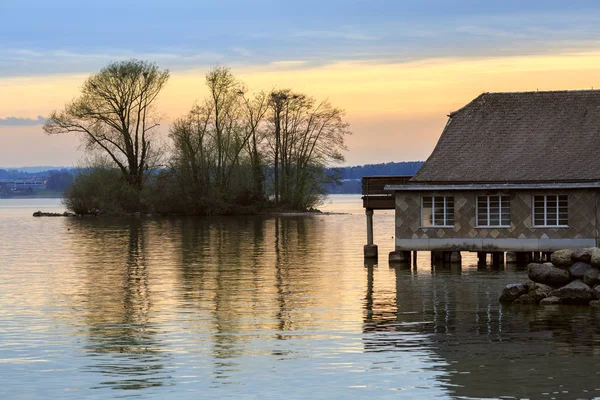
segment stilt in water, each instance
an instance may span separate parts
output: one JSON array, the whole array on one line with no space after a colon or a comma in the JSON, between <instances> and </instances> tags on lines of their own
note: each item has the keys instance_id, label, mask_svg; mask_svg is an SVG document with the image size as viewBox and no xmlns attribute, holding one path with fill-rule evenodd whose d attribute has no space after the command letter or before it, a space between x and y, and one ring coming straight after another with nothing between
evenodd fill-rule
<instances>
[{"instance_id":1,"label":"stilt in water","mask_svg":"<svg viewBox=\"0 0 600 400\"><path fill-rule=\"evenodd\" d=\"M483 266L485 266L487 263L487 253L485 252L477 252L478 261L478 265Z\"/></svg>"},{"instance_id":2,"label":"stilt in water","mask_svg":"<svg viewBox=\"0 0 600 400\"><path fill-rule=\"evenodd\" d=\"M504 265L504 252L492 252L492 266L495 267L500 267Z\"/></svg>"},{"instance_id":3,"label":"stilt in water","mask_svg":"<svg viewBox=\"0 0 600 400\"><path fill-rule=\"evenodd\" d=\"M373 233L373 216L374 212L373 209L366 209L367 229L367 243L364 247L364 259L378 259L378 247L374 244Z\"/></svg>"}]
</instances>

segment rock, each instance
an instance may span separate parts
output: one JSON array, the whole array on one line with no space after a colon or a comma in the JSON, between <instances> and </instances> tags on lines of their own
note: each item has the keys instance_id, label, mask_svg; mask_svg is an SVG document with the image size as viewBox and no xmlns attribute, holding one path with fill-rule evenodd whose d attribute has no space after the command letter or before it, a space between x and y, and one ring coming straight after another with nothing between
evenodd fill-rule
<instances>
[{"instance_id":1,"label":"rock","mask_svg":"<svg viewBox=\"0 0 600 400\"><path fill-rule=\"evenodd\" d=\"M588 286L593 287L598 284L600 284L600 271L594 268L591 268L591 269L585 272L583 276L583 282L588 285Z\"/></svg>"},{"instance_id":2,"label":"rock","mask_svg":"<svg viewBox=\"0 0 600 400\"><path fill-rule=\"evenodd\" d=\"M537 304L542 300L545 298L549 297L550 293L553 290L547 291L542 289L538 289L528 292L528 296L534 299L535 303L536 304Z\"/></svg>"},{"instance_id":3,"label":"rock","mask_svg":"<svg viewBox=\"0 0 600 400\"><path fill-rule=\"evenodd\" d=\"M569 271L555 267L553 264L549 263L540 264L534 263L528 264L528 276L532 281L556 287L564 285L571 281Z\"/></svg>"},{"instance_id":4,"label":"rock","mask_svg":"<svg viewBox=\"0 0 600 400\"><path fill-rule=\"evenodd\" d=\"M600 300L593 300L589 302L589 306L594 307L600 307Z\"/></svg>"},{"instance_id":5,"label":"rock","mask_svg":"<svg viewBox=\"0 0 600 400\"><path fill-rule=\"evenodd\" d=\"M539 283L535 283L535 288L529 291L528 294L536 299L536 303L538 303L543 299L550 296L550 291L551 293L554 289L550 286L543 284Z\"/></svg>"},{"instance_id":6,"label":"rock","mask_svg":"<svg viewBox=\"0 0 600 400\"><path fill-rule=\"evenodd\" d=\"M518 284L510 284L505 287L502 292L500 296L499 301L504 303L508 302L512 302L518 298L522 295L528 293L529 289L526 285L517 283Z\"/></svg>"},{"instance_id":7,"label":"rock","mask_svg":"<svg viewBox=\"0 0 600 400\"><path fill-rule=\"evenodd\" d=\"M588 265L591 261L591 249L587 248L582 248L584 249L579 249L573 250L573 252L571 257L573 262L581 262L588 263Z\"/></svg>"},{"instance_id":8,"label":"rock","mask_svg":"<svg viewBox=\"0 0 600 400\"><path fill-rule=\"evenodd\" d=\"M537 304L538 302L537 297L531 293L527 293L520 296L516 299L514 300L513 304Z\"/></svg>"},{"instance_id":9,"label":"rock","mask_svg":"<svg viewBox=\"0 0 600 400\"><path fill-rule=\"evenodd\" d=\"M560 298L564 303L589 303L589 301L594 299L594 295L592 290L590 287L580 280L575 280L567 285L551 292L551 296L555 296Z\"/></svg>"},{"instance_id":10,"label":"rock","mask_svg":"<svg viewBox=\"0 0 600 400\"><path fill-rule=\"evenodd\" d=\"M590 252L591 252L590 262L593 267L600 268L600 249L598 248L592 248Z\"/></svg>"},{"instance_id":11,"label":"rock","mask_svg":"<svg viewBox=\"0 0 600 400\"><path fill-rule=\"evenodd\" d=\"M564 250L559 250L552 253L551 258L551 262L556 266L570 266L572 263L572 257L573 251L569 249L562 249Z\"/></svg>"},{"instance_id":12,"label":"rock","mask_svg":"<svg viewBox=\"0 0 600 400\"><path fill-rule=\"evenodd\" d=\"M37 211L33 213L34 218L35 217L58 217L67 216L66 213L55 213L47 212Z\"/></svg>"},{"instance_id":13,"label":"rock","mask_svg":"<svg viewBox=\"0 0 600 400\"><path fill-rule=\"evenodd\" d=\"M569 271L573 279L583 279L583 277L585 273L593 268L590 264L583 262L579 261L574 264L570 267L569 266Z\"/></svg>"},{"instance_id":14,"label":"rock","mask_svg":"<svg viewBox=\"0 0 600 400\"><path fill-rule=\"evenodd\" d=\"M543 291L548 293L555 289L551 287L551 286L539 283L535 283L536 287L535 289Z\"/></svg>"},{"instance_id":15,"label":"rock","mask_svg":"<svg viewBox=\"0 0 600 400\"><path fill-rule=\"evenodd\" d=\"M600 285L595 285L592 290L594 295L596 299L600 299Z\"/></svg>"},{"instance_id":16,"label":"rock","mask_svg":"<svg viewBox=\"0 0 600 400\"><path fill-rule=\"evenodd\" d=\"M541 300L539 304L542 305L554 305L562 303L562 301L559 297L553 296L549 297L547 297Z\"/></svg>"}]
</instances>

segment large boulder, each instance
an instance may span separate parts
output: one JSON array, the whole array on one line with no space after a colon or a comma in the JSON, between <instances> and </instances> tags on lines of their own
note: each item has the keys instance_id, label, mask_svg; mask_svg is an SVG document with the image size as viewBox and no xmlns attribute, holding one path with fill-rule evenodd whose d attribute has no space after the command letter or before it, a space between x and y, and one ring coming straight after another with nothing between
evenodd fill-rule
<instances>
[{"instance_id":1,"label":"large boulder","mask_svg":"<svg viewBox=\"0 0 600 400\"><path fill-rule=\"evenodd\" d=\"M591 252L590 261L591 265L597 268L600 268L600 249L598 248L593 248L589 251Z\"/></svg>"},{"instance_id":2,"label":"large boulder","mask_svg":"<svg viewBox=\"0 0 600 400\"><path fill-rule=\"evenodd\" d=\"M569 271L573 279L583 279L584 274L588 271L593 269L593 268L590 264L583 262L579 261L569 267Z\"/></svg>"},{"instance_id":3,"label":"large boulder","mask_svg":"<svg viewBox=\"0 0 600 400\"><path fill-rule=\"evenodd\" d=\"M587 248L583 248L581 249L577 249L573 250L572 255L572 261L575 262L581 262L588 263L588 265L591 261L591 249Z\"/></svg>"},{"instance_id":4,"label":"large boulder","mask_svg":"<svg viewBox=\"0 0 600 400\"><path fill-rule=\"evenodd\" d=\"M567 285L551 292L551 296L559 297L564 303L574 303L578 304L583 303L587 304L588 303L595 298L592 290L590 287L580 280L575 280Z\"/></svg>"},{"instance_id":5,"label":"large boulder","mask_svg":"<svg viewBox=\"0 0 600 400\"><path fill-rule=\"evenodd\" d=\"M551 258L551 262L556 266L563 267L567 267L571 265L572 263L572 258L573 250L567 249L562 249L564 250L559 250L552 253Z\"/></svg>"},{"instance_id":6,"label":"large boulder","mask_svg":"<svg viewBox=\"0 0 600 400\"><path fill-rule=\"evenodd\" d=\"M527 293L530 289L524 284L508 284L503 290L500 296L499 301L504 303L507 302L512 302L522 295Z\"/></svg>"},{"instance_id":7,"label":"large boulder","mask_svg":"<svg viewBox=\"0 0 600 400\"><path fill-rule=\"evenodd\" d=\"M600 299L600 285L595 285L592 290L594 295L596 299Z\"/></svg>"},{"instance_id":8,"label":"large boulder","mask_svg":"<svg viewBox=\"0 0 600 400\"><path fill-rule=\"evenodd\" d=\"M584 283L591 287L593 287L598 284L600 284L600 272L598 269L592 268L591 269L585 272L582 279Z\"/></svg>"},{"instance_id":9,"label":"large boulder","mask_svg":"<svg viewBox=\"0 0 600 400\"><path fill-rule=\"evenodd\" d=\"M569 283L571 279L569 271L556 267L551 263L537 264L539 263L532 263L528 265L528 276L532 281L543 284L558 287Z\"/></svg>"}]
</instances>

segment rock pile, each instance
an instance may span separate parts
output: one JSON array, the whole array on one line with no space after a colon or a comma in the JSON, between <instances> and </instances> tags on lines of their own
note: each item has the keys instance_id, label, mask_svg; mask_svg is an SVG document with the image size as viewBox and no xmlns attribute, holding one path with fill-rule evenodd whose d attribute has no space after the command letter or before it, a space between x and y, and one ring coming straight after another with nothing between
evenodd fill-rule
<instances>
[{"instance_id":1,"label":"rock pile","mask_svg":"<svg viewBox=\"0 0 600 400\"><path fill-rule=\"evenodd\" d=\"M530 281L520 284L511 284L506 286L501 293L500 302L518 304L587 304L591 306L600 307L600 248L586 248L573 250L567 249L554 252L551 256L551 262L543 263L532 263L528 265L528 276Z\"/></svg>"},{"instance_id":2,"label":"rock pile","mask_svg":"<svg viewBox=\"0 0 600 400\"><path fill-rule=\"evenodd\" d=\"M37 211L33 213L34 218L35 217L71 217L76 215L74 214L69 212L57 213L47 212Z\"/></svg>"}]
</instances>

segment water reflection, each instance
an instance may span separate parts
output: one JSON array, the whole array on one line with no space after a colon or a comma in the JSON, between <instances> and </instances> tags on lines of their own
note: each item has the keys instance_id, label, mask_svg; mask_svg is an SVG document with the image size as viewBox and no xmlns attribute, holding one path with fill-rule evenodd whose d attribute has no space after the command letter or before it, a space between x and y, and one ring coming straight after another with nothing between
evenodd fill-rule
<instances>
[{"instance_id":1,"label":"water reflection","mask_svg":"<svg viewBox=\"0 0 600 400\"><path fill-rule=\"evenodd\" d=\"M164 351L158 332L157 324L153 320L153 303L148 274L148 264L146 258L148 229L138 220L131 220L127 225L115 226L96 221L90 224L85 221L70 221L69 230L80 239L77 243L77 252L80 270L85 283L78 295L78 305L84 307L88 341L84 348L91 361L85 368L86 371L100 374L103 378L99 381L100 387L105 386L121 389L138 389L164 385L169 383L168 356Z\"/></svg>"},{"instance_id":2,"label":"water reflection","mask_svg":"<svg viewBox=\"0 0 600 400\"><path fill-rule=\"evenodd\" d=\"M63 398L137 396L145 398L243 398L405 398L592 397L596 394L597 346L600 335L598 311L581 308L500 307L496 299L504 284L525 280L526 271L518 266L477 268L476 258L464 253L462 266L431 265L429 254L419 252L418 265L390 268L383 255L378 264L363 264L364 218L363 214L305 217L284 217L112 220L102 219L24 219L20 216L0 225L0 254L5 263L0 270L0 356L0 398ZM378 215L375 228L381 256L393 248L394 216ZM23 373L36 385L23 384ZM18 236L10 231L19 225Z\"/></svg>"},{"instance_id":3,"label":"water reflection","mask_svg":"<svg viewBox=\"0 0 600 400\"><path fill-rule=\"evenodd\" d=\"M368 268L364 308L363 339L365 352L391 352L418 347L429 353L432 359L443 361L436 365L439 380L452 397L465 398L536 398L547 396L554 398L594 398L600 391L595 372L588 374L575 371L598 371L599 363L595 356L600 338L599 312L588 308L515 306L501 307L497 300L499 286L497 281L506 279L506 271L494 269L483 270L473 265L464 270L452 267L445 268L421 266L418 272L405 267L394 267L395 289L394 297L386 288L379 289L375 281L376 268Z\"/></svg>"}]
</instances>

